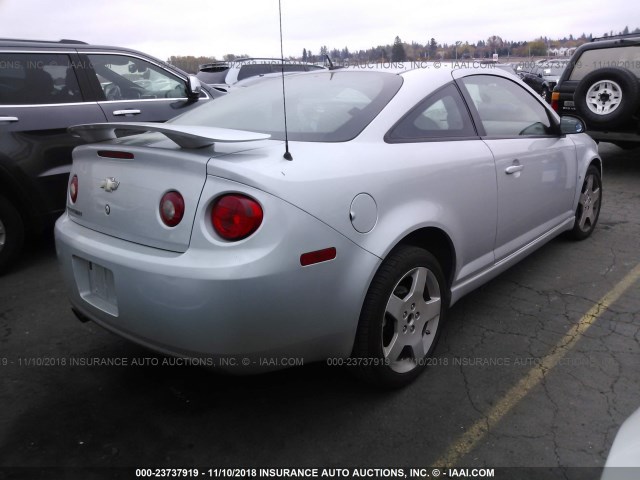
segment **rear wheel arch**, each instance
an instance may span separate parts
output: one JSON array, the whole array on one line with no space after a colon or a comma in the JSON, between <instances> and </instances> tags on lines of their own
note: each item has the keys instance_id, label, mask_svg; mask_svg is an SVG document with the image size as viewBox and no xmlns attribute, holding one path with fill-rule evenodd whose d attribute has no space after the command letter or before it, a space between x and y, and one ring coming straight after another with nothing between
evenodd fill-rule
<instances>
[{"instance_id":1,"label":"rear wheel arch","mask_svg":"<svg viewBox=\"0 0 640 480\"><path fill-rule=\"evenodd\" d=\"M433 255L439 263L449 287L451 287L455 273L456 267L456 258L455 249L452 241L448 234L442 230L436 227L424 227L409 234L399 241L394 248L403 245L409 245L424 249Z\"/></svg>"}]
</instances>

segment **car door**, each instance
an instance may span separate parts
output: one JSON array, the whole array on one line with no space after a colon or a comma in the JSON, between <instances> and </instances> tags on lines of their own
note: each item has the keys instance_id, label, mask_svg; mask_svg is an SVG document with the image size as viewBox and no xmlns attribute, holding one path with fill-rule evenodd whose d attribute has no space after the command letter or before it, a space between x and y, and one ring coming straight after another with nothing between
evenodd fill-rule
<instances>
[{"instance_id":1,"label":"car door","mask_svg":"<svg viewBox=\"0 0 640 480\"><path fill-rule=\"evenodd\" d=\"M0 52L0 174L14 187L12 191L21 198L9 198L10 201L17 202L35 215L57 215L64 209L66 188L71 164L71 153L73 148L83 142L67 132L67 127L76 124L105 121L105 116L96 102L87 101L82 81L78 79L76 69L78 59L74 52L67 50L22 51L15 49Z\"/></svg>"},{"instance_id":2,"label":"car door","mask_svg":"<svg viewBox=\"0 0 640 480\"><path fill-rule=\"evenodd\" d=\"M95 97L109 122L164 122L198 105L200 100L193 101L187 97L186 79L179 76L174 72L149 59L127 53L93 52L80 55L90 68L85 70L93 87ZM206 100L206 93L201 97Z\"/></svg>"},{"instance_id":3,"label":"car door","mask_svg":"<svg viewBox=\"0 0 640 480\"><path fill-rule=\"evenodd\" d=\"M400 191L395 187L385 194L376 194L383 204L389 203L398 205L397 211L402 211L408 206L418 203L417 211L431 212L428 221L447 226L454 242L459 260L454 281L458 282L470 278L494 264L494 248L497 223L497 191L494 160L491 151L478 135L458 88L451 82L425 98L396 124L385 137L389 156L398 170L411 181L404 182L405 188ZM412 222L421 222L419 215L409 217ZM395 181L389 185L399 185Z\"/></svg>"},{"instance_id":4,"label":"car door","mask_svg":"<svg viewBox=\"0 0 640 480\"><path fill-rule=\"evenodd\" d=\"M539 100L523 87L512 80L494 75L472 75L459 79L482 137L493 153L495 160L498 190L498 216L495 249L496 261L500 261L549 232L566 224L574 217L573 204L577 180L577 160L575 146L570 139L560 134L558 127L549 111Z\"/></svg>"}]
</instances>

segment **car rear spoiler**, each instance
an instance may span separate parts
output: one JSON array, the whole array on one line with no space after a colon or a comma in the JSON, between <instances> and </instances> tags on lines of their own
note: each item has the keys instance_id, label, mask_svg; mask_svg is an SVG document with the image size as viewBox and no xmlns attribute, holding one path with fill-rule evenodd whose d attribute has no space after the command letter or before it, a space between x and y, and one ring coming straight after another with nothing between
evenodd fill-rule
<instances>
[{"instance_id":1,"label":"car rear spoiler","mask_svg":"<svg viewBox=\"0 0 640 480\"><path fill-rule=\"evenodd\" d=\"M269 139L272 135L246 131L195 125L197 126L156 123L116 123L99 123L78 125L67 128L71 134L88 142L98 142L117 138L114 130L123 130L139 132L154 132L161 133L176 143L182 148L191 149L206 147L218 142L225 143L245 142Z\"/></svg>"}]
</instances>

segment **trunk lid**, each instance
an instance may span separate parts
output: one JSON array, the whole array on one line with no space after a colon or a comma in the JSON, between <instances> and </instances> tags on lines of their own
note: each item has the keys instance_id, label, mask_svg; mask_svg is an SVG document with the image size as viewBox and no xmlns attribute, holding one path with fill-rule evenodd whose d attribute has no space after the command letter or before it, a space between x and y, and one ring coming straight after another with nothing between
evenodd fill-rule
<instances>
[{"instance_id":1,"label":"trunk lid","mask_svg":"<svg viewBox=\"0 0 640 480\"><path fill-rule=\"evenodd\" d=\"M185 252L189 246L193 224L200 196L207 177L207 161L221 154L211 147L199 148L180 148L176 142L176 135L187 135L177 130L159 132L173 140L168 140L158 133L151 133L126 137L108 142L86 145L76 148L73 154L73 164L70 179L75 175L78 179L78 195L74 204L67 194L67 210L71 219L82 226L117 238L156 248L177 252ZM178 191L184 199L184 215L180 223L172 228L164 224L160 215L161 198L169 191ZM241 135L236 131L222 132L218 130L215 135L215 141L234 143L238 150L257 148L255 144L243 145L236 143L250 141L251 135ZM71 128L73 132L91 135L94 141L101 131L111 134L106 127L84 126ZM206 144L207 135L200 132L195 141ZM190 132L188 137L178 138L178 142L187 141L193 143L194 137ZM154 130L173 130L167 124ZM261 134L253 134L256 140L269 137Z\"/></svg>"}]
</instances>

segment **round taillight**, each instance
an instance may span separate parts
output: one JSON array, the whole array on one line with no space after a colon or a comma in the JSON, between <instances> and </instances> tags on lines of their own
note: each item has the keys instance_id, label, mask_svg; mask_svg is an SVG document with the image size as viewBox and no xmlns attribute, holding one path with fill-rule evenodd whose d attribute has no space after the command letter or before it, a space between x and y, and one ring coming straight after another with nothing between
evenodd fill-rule
<instances>
[{"instance_id":1,"label":"round taillight","mask_svg":"<svg viewBox=\"0 0 640 480\"><path fill-rule=\"evenodd\" d=\"M77 199L78 193L78 179L77 175L74 175L71 180L70 182L69 189L69 194L71 202L75 204Z\"/></svg>"},{"instance_id":2,"label":"round taillight","mask_svg":"<svg viewBox=\"0 0 640 480\"><path fill-rule=\"evenodd\" d=\"M164 194L160 202L159 210L161 218L164 224L170 227L173 227L179 224L183 217L185 206L183 197L178 191L171 191Z\"/></svg>"},{"instance_id":3,"label":"round taillight","mask_svg":"<svg viewBox=\"0 0 640 480\"><path fill-rule=\"evenodd\" d=\"M263 216L263 212L262 208L258 202L251 198L240 194L228 194L218 198L213 205L211 213L211 220L216 233L226 240L235 241L243 239L251 235L258 229L262 222Z\"/></svg>"}]
</instances>

